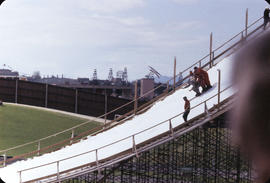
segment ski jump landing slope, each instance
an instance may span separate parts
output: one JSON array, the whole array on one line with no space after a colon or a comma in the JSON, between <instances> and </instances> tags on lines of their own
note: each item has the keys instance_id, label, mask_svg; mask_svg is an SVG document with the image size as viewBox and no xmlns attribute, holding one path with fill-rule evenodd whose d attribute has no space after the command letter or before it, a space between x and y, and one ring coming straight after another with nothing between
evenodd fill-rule
<instances>
[{"instance_id":1,"label":"ski jump landing slope","mask_svg":"<svg viewBox=\"0 0 270 183\"><path fill-rule=\"evenodd\" d=\"M189 86L189 88L177 90L177 91L163 100L155 103L151 109L144 113L136 116L132 119L122 124L95 136L90 136L85 140L71 146L68 146L58 151L30 159L20 161L0 169L0 177L7 183L15 183L20 182L19 170L26 169L46 164L50 165L40 167L22 172L21 177L21 181L23 182L43 177L57 173L57 165L51 162L62 160L59 164L59 170L60 172L93 162L96 162L96 151L95 151L69 159L65 159L67 158L93 150L100 148L98 151L98 159L101 160L125 151L133 147L133 140L132 135L137 134L135 137L136 144L141 143L167 131L168 131L168 123L163 124L139 134L138 133L152 127L161 122L169 119L183 112L184 104L183 97L186 96L190 99L194 97L195 93L191 91ZM218 80L218 74L217 70L221 69L221 91L227 88L231 85L231 76L232 58L230 57L224 59L208 71L213 88L199 97L196 98L191 101L191 107L198 104L217 94L218 90L217 84ZM188 117L190 119L204 112L204 105L200 105L194 109L192 109ZM231 88L221 93L221 101L233 95L236 92ZM172 126L175 127L183 123L182 114L172 120ZM216 96L207 102L208 109L218 102L218 100Z\"/></svg>"}]
</instances>

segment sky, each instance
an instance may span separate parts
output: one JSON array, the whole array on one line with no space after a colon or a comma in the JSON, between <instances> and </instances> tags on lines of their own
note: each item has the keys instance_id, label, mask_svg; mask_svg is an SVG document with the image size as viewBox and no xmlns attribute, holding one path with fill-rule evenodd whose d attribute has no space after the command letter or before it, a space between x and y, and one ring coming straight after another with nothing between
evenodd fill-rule
<instances>
[{"instance_id":1,"label":"sky","mask_svg":"<svg viewBox=\"0 0 270 183\"><path fill-rule=\"evenodd\" d=\"M249 11L249 22L254 21L263 15L263 11L267 4L264 0L22 0L6 0L0 8L0 69L5 64L22 74L32 75L34 71L40 71L41 76L54 75L64 75L64 77L74 78L83 77L92 78L94 69L97 69L98 79L107 79L110 67L116 75L117 70L122 70L127 66L129 81L142 78L148 73L148 65L153 67L162 75L173 76L173 62L175 55L177 59L177 72L181 71L204 56L209 53L209 35L213 31L214 48L245 28L245 14L247 7Z\"/></svg>"}]
</instances>

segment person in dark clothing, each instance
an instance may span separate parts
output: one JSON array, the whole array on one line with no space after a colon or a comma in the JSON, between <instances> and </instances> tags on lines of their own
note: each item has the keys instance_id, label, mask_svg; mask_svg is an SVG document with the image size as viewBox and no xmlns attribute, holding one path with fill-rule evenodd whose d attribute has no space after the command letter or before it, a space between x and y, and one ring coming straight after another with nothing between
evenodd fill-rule
<instances>
[{"instance_id":1,"label":"person in dark clothing","mask_svg":"<svg viewBox=\"0 0 270 183\"><path fill-rule=\"evenodd\" d=\"M264 30L265 30L270 18L269 15L270 11L269 8L266 8L264 11Z\"/></svg>"},{"instance_id":2,"label":"person in dark clothing","mask_svg":"<svg viewBox=\"0 0 270 183\"><path fill-rule=\"evenodd\" d=\"M183 116L184 121L187 122L187 118L189 113L190 113L190 101L186 98L188 97L183 97L184 101L185 101L184 110L185 110Z\"/></svg>"},{"instance_id":3,"label":"person in dark clothing","mask_svg":"<svg viewBox=\"0 0 270 183\"><path fill-rule=\"evenodd\" d=\"M0 6L4 1L6 0L0 0ZM0 181L0 183L1 183L1 182Z\"/></svg>"}]
</instances>

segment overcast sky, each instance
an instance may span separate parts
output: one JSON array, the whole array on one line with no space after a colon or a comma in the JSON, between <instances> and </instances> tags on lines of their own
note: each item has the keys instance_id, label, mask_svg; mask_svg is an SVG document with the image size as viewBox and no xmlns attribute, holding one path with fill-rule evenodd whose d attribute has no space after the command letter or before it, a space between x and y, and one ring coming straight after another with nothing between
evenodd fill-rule
<instances>
[{"instance_id":1,"label":"overcast sky","mask_svg":"<svg viewBox=\"0 0 270 183\"><path fill-rule=\"evenodd\" d=\"M98 79L104 79L108 78L109 68L113 69L114 73L127 67L130 80L142 78L148 73L147 66L150 65L155 68L163 75L172 75L174 55L177 57L177 70L178 72L208 53L209 36L210 32L214 32L214 46L218 46L221 42L225 41L244 28L245 14L246 8L249 8L250 22L262 16L263 11L267 4L264 0L6 0L0 8L0 65L6 64L21 73L31 74L35 71L40 71L42 75L62 75L73 78L82 77L92 77L94 69L97 69Z\"/></svg>"}]
</instances>

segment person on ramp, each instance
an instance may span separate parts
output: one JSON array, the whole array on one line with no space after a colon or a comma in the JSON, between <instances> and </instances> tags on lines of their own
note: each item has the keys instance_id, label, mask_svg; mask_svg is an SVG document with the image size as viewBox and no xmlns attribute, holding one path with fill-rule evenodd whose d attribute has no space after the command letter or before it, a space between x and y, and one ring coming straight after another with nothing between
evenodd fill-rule
<instances>
[{"instance_id":1,"label":"person on ramp","mask_svg":"<svg viewBox=\"0 0 270 183\"><path fill-rule=\"evenodd\" d=\"M212 88L212 86L209 79L208 73L202 69L197 67L194 67L194 71L196 80L199 82L203 90L203 92L207 91L208 89Z\"/></svg>"},{"instance_id":2,"label":"person on ramp","mask_svg":"<svg viewBox=\"0 0 270 183\"><path fill-rule=\"evenodd\" d=\"M265 8L264 13L264 30L265 30L270 18L269 15L270 11L269 8Z\"/></svg>"},{"instance_id":3,"label":"person on ramp","mask_svg":"<svg viewBox=\"0 0 270 183\"><path fill-rule=\"evenodd\" d=\"M188 84L192 86L191 90L189 91L193 90L196 94L195 96L197 97L201 95L199 88L200 84L196 81L196 79L192 71L190 71L190 76L188 82Z\"/></svg>"},{"instance_id":4,"label":"person on ramp","mask_svg":"<svg viewBox=\"0 0 270 183\"><path fill-rule=\"evenodd\" d=\"M184 121L187 122L187 118L190 112L190 102L187 98L186 96L184 97L183 98L185 102L184 109L185 110L183 116Z\"/></svg>"}]
</instances>

